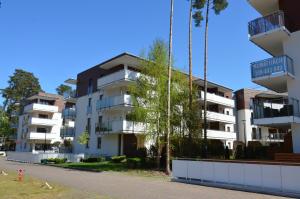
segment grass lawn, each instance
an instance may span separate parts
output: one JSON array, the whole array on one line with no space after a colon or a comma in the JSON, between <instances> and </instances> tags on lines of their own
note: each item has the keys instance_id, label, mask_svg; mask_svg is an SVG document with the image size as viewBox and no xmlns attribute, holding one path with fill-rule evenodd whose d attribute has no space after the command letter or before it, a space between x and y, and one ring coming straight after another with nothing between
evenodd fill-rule
<instances>
[{"instance_id":1,"label":"grass lawn","mask_svg":"<svg viewBox=\"0 0 300 199\"><path fill-rule=\"evenodd\" d=\"M106 197L96 196L98 195L82 192L84 191L74 190L60 185L49 183L52 188L51 190L45 186L45 182L29 177L25 175L24 181L22 182L17 181L17 175L13 173L8 173L8 175L6 176L0 174L0 199L58 199L74 199L72 198L81 199L102 199Z\"/></svg>"},{"instance_id":2,"label":"grass lawn","mask_svg":"<svg viewBox=\"0 0 300 199\"><path fill-rule=\"evenodd\" d=\"M63 168L75 169L91 171L100 172L106 171L121 172L125 174L135 175L144 177L148 177L163 178L168 179L168 176L163 173L164 172L147 169L128 169L126 163L115 163L108 161L102 161L104 162L88 163L68 163L58 164L54 166L64 167Z\"/></svg>"}]
</instances>

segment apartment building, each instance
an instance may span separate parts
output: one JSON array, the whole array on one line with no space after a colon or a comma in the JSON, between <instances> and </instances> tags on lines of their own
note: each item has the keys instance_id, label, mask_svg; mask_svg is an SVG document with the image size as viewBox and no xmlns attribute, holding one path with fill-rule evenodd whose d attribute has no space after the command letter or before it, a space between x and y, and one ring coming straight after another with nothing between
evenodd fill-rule
<instances>
[{"instance_id":1,"label":"apartment building","mask_svg":"<svg viewBox=\"0 0 300 199\"><path fill-rule=\"evenodd\" d=\"M266 110L271 110L272 106L274 109L274 104L266 102L268 101L274 101L276 100L280 102L285 101L283 100L288 98L286 93L282 94L270 91L264 91L260 90L248 89L244 88L239 90L235 92L236 111L237 125L237 140L247 143L250 141L259 141L264 145L268 145L272 143L280 143L284 142L284 138L291 129L287 126L279 126L275 125L261 126L254 123L255 116L254 113L254 103L261 100L265 100Z\"/></svg>"},{"instance_id":2,"label":"apartment building","mask_svg":"<svg viewBox=\"0 0 300 199\"><path fill-rule=\"evenodd\" d=\"M249 22L249 33L250 41L270 54L272 57L264 60L254 60L255 62L251 63L251 77L253 82L278 93L288 93L287 97L281 100L277 99L272 100L263 98L259 100L254 101L254 123L261 126L290 128L292 132L293 146L294 153L300 153L300 117L299 104L300 94L299 90L300 84L300 58L299 54L300 50L300 1L290 0L270 0L266 1L256 0L248 0L251 6L263 16Z\"/></svg>"},{"instance_id":3,"label":"apartment building","mask_svg":"<svg viewBox=\"0 0 300 199\"><path fill-rule=\"evenodd\" d=\"M25 152L30 152L41 151L48 150L53 151L52 144L57 142L61 142L60 132L62 125L62 112L64 105L64 101L62 96L58 95L39 92L39 93L27 99L27 104L28 105L24 106L22 115L19 116L19 123L18 130L16 151Z\"/></svg>"},{"instance_id":4,"label":"apartment building","mask_svg":"<svg viewBox=\"0 0 300 199\"><path fill-rule=\"evenodd\" d=\"M223 141L224 145L229 147L231 150L233 147L233 143L236 139L236 133L235 129L236 119L234 113L235 103L233 99L233 90L223 86L216 84L212 82L208 82L207 97L207 101L208 105L207 110L207 118L208 122L207 137L209 139L218 139ZM204 82L202 79L194 80L194 84L198 85L199 93L199 101L202 105L202 111L204 108Z\"/></svg>"},{"instance_id":5,"label":"apartment building","mask_svg":"<svg viewBox=\"0 0 300 199\"><path fill-rule=\"evenodd\" d=\"M139 71L140 58L136 56L124 53L78 74L77 79L77 87L76 120L75 124L76 128L75 139L77 140L80 135L86 131L89 133L89 142L85 146L75 142L75 153L97 154L110 156L115 155L130 155L140 147L149 147L150 143L145 141L144 131L146 126L142 123L130 121L127 116L133 108L128 86L138 79L140 74ZM232 142L236 139L236 134L234 130L235 118L233 115L234 102L232 99L232 90L227 88L210 82L208 95L209 109L208 116L209 124L208 139L219 139L224 140L224 144L232 146ZM196 80L195 82L203 89L203 80ZM203 101L203 91L200 91L201 97Z\"/></svg>"}]
</instances>

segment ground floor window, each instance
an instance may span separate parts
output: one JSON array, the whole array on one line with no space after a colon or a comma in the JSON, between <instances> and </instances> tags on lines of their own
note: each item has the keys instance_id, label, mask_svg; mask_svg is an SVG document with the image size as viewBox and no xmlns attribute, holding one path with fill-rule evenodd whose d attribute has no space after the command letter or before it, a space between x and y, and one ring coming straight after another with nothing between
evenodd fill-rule
<instances>
[{"instance_id":1,"label":"ground floor window","mask_svg":"<svg viewBox=\"0 0 300 199\"><path fill-rule=\"evenodd\" d=\"M101 149L102 139L103 138L99 137L97 139L97 148L100 149Z\"/></svg>"}]
</instances>

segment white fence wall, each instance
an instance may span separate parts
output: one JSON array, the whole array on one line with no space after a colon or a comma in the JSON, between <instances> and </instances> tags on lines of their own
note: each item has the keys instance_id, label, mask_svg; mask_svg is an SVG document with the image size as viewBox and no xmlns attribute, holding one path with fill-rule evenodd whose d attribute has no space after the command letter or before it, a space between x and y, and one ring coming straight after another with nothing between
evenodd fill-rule
<instances>
[{"instance_id":1,"label":"white fence wall","mask_svg":"<svg viewBox=\"0 0 300 199\"><path fill-rule=\"evenodd\" d=\"M263 164L247 163L220 162L208 161L173 160L173 178L175 179L206 183L204 182L212 183L230 185L243 187L258 190L260 191L290 193L300 195L300 166L292 165Z\"/></svg>"},{"instance_id":2,"label":"white fence wall","mask_svg":"<svg viewBox=\"0 0 300 199\"><path fill-rule=\"evenodd\" d=\"M40 153L36 154L29 152L7 152L7 160L12 161L24 162L31 163L41 163L42 158L43 159L54 158L67 158L68 161L73 162L79 162L81 161L79 160L84 158L84 154L71 154L53 153Z\"/></svg>"}]
</instances>

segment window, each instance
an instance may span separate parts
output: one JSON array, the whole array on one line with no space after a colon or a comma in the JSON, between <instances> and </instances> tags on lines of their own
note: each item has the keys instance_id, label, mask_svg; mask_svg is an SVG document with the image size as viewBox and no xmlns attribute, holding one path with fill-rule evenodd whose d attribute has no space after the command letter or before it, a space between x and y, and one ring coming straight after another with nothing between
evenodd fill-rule
<instances>
[{"instance_id":1,"label":"window","mask_svg":"<svg viewBox=\"0 0 300 199\"><path fill-rule=\"evenodd\" d=\"M91 107L91 100L93 99L89 98L88 101L88 106Z\"/></svg>"},{"instance_id":2,"label":"window","mask_svg":"<svg viewBox=\"0 0 300 199\"><path fill-rule=\"evenodd\" d=\"M256 128L252 128L252 139L257 139L257 129Z\"/></svg>"},{"instance_id":3,"label":"window","mask_svg":"<svg viewBox=\"0 0 300 199\"><path fill-rule=\"evenodd\" d=\"M225 114L230 115L230 112L228 111L225 112L227 113Z\"/></svg>"},{"instance_id":4,"label":"window","mask_svg":"<svg viewBox=\"0 0 300 199\"><path fill-rule=\"evenodd\" d=\"M97 148L100 149L101 149L102 139L103 138L99 137L97 139Z\"/></svg>"},{"instance_id":5,"label":"window","mask_svg":"<svg viewBox=\"0 0 300 199\"><path fill-rule=\"evenodd\" d=\"M89 79L88 86L88 94L91 94L93 91L93 83L92 79Z\"/></svg>"},{"instance_id":6,"label":"window","mask_svg":"<svg viewBox=\"0 0 300 199\"><path fill-rule=\"evenodd\" d=\"M42 128L38 127L37 130L38 133L47 133L47 129L46 128Z\"/></svg>"},{"instance_id":7,"label":"window","mask_svg":"<svg viewBox=\"0 0 300 199\"><path fill-rule=\"evenodd\" d=\"M102 100L103 96L103 94L100 94L99 99L100 100Z\"/></svg>"},{"instance_id":8,"label":"window","mask_svg":"<svg viewBox=\"0 0 300 199\"><path fill-rule=\"evenodd\" d=\"M89 135L91 131L91 118L88 118L87 121L87 129L86 129ZM86 148L89 148L89 140L86 144Z\"/></svg>"},{"instance_id":9,"label":"window","mask_svg":"<svg viewBox=\"0 0 300 199\"><path fill-rule=\"evenodd\" d=\"M231 131L230 127L227 127L227 132L231 132Z\"/></svg>"},{"instance_id":10,"label":"window","mask_svg":"<svg viewBox=\"0 0 300 199\"><path fill-rule=\"evenodd\" d=\"M259 130L259 139L262 139L262 131L260 127Z\"/></svg>"},{"instance_id":11,"label":"window","mask_svg":"<svg viewBox=\"0 0 300 199\"><path fill-rule=\"evenodd\" d=\"M39 113L38 118L48 119L48 115L42 114L40 114Z\"/></svg>"},{"instance_id":12,"label":"window","mask_svg":"<svg viewBox=\"0 0 300 199\"><path fill-rule=\"evenodd\" d=\"M251 125L255 124L254 123L254 116L252 111L251 116Z\"/></svg>"}]
</instances>

